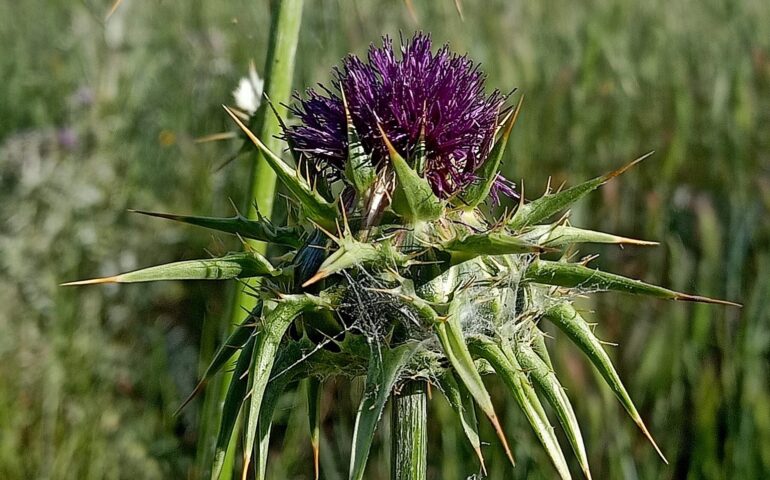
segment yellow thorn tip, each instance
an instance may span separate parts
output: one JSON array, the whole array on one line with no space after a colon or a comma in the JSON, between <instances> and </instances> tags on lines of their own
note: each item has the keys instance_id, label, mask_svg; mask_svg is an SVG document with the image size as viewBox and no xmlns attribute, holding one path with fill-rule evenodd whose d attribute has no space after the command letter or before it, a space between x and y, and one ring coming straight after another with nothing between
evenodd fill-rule
<instances>
[{"instance_id":1,"label":"yellow thorn tip","mask_svg":"<svg viewBox=\"0 0 770 480\"><path fill-rule=\"evenodd\" d=\"M91 279L76 281L71 282L61 283L60 286L77 286L88 285L103 284L120 283L119 276L109 276L111 277L106 277Z\"/></svg>"},{"instance_id":2,"label":"yellow thorn tip","mask_svg":"<svg viewBox=\"0 0 770 480\"><path fill-rule=\"evenodd\" d=\"M313 455L314 469L314 479L319 480L320 474L320 450L318 442L312 442Z\"/></svg>"},{"instance_id":3,"label":"yellow thorn tip","mask_svg":"<svg viewBox=\"0 0 770 480\"><path fill-rule=\"evenodd\" d=\"M305 288L312 284L329 276L329 273L325 271L321 270L319 270L316 274L306 281L301 285L304 289Z\"/></svg>"},{"instance_id":4,"label":"yellow thorn tip","mask_svg":"<svg viewBox=\"0 0 770 480\"><path fill-rule=\"evenodd\" d=\"M606 182L615 177L620 175L637 164L653 155L656 151L651 151L645 154L631 162L605 175L603 180Z\"/></svg>"},{"instance_id":5,"label":"yellow thorn tip","mask_svg":"<svg viewBox=\"0 0 770 480\"><path fill-rule=\"evenodd\" d=\"M686 294L684 293L678 293L673 299L680 301L694 302L714 304L737 307L742 309L743 305L742 304L730 301L712 298L703 296Z\"/></svg>"},{"instance_id":6,"label":"yellow thorn tip","mask_svg":"<svg viewBox=\"0 0 770 480\"><path fill-rule=\"evenodd\" d=\"M641 419L642 418L636 418L635 421L645 436L650 442L660 457L664 462L667 466L669 463L667 459L660 449L650 433Z\"/></svg>"},{"instance_id":7,"label":"yellow thorn tip","mask_svg":"<svg viewBox=\"0 0 770 480\"><path fill-rule=\"evenodd\" d=\"M119 6L122 2L122 0L115 0L105 17L105 20L109 20L109 19L115 12Z\"/></svg>"},{"instance_id":8,"label":"yellow thorn tip","mask_svg":"<svg viewBox=\"0 0 770 480\"><path fill-rule=\"evenodd\" d=\"M515 466L515 462L514 458L504 434L501 426L498 419L494 413L488 416L499 438L503 445L506 455L513 466Z\"/></svg>"},{"instance_id":9,"label":"yellow thorn tip","mask_svg":"<svg viewBox=\"0 0 770 480\"><path fill-rule=\"evenodd\" d=\"M380 124L378 122L378 128L380 132L387 149L388 149L389 153L391 157L399 155L398 154L398 153L388 138L385 132Z\"/></svg>"},{"instance_id":10,"label":"yellow thorn tip","mask_svg":"<svg viewBox=\"0 0 770 480\"><path fill-rule=\"evenodd\" d=\"M485 478L487 475L487 471L484 458L480 447L474 447L474 450L479 460L482 473Z\"/></svg>"}]
</instances>

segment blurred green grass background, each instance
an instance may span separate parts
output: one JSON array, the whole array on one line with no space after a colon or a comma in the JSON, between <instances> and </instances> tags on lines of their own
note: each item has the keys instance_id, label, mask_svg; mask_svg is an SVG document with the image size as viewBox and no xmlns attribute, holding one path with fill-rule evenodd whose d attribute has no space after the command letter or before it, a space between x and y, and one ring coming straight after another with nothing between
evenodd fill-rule
<instances>
[{"instance_id":1,"label":"blurred green grass background","mask_svg":"<svg viewBox=\"0 0 770 480\"><path fill-rule=\"evenodd\" d=\"M400 1L311 0L306 2L295 79L297 90L328 80L330 68L347 52L362 53L382 36L423 30L484 64L490 88L517 89L527 97L507 157L506 175L524 182L526 197L538 195L552 176L552 184L573 183L612 169L652 149L654 157L604 188L573 210L573 224L661 242L655 249L600 248L599 264L611 270L683 290L743 302L741 310L604 295L591 305L601 338L620 344L610 347L633 396L671 464L663 465L578 353L555 337L549 342L583 428L595 478L770 478L770 3L765 0L540 1L463 1L463 21L451 1L413 0L417 20ZM201 478L195 466L199 401L177 418L171 416L200 373L201 334L225 317L226 286L202 282L63 289L57 283L236 248L233 239L126 213L128 208L217 215L230 214L229 198L241 205L248 169L247 158L217 169L238 146L234 143L195 144L195 137L230 128L221 109L252 58L261 66L266 52L269 17L268 0L192 1L125 0L107 23L108 0L0 2L0 401L0 479ZM492 381L519 464L511 470L490 431L483 431L491 478L553 478L554 472L515 406ZM269 478L312 478L302 391L287 394L278 409ZM333 384L326 389L321 474L328 479L345 479L357 385ZM476 471L475 460L446 406L433 400L429 456L431 478L464 478ZM387 478L385 422L379 432L368 478Z\"/></svg>"}]
</instances>

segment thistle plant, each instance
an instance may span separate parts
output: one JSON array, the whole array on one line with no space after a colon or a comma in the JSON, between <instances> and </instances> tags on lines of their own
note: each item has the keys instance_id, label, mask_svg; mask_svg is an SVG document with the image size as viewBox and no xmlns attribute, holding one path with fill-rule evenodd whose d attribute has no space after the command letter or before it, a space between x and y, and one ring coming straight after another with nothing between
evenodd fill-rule
<instances>
[{"instance_id":1,"label":"thistle plant","mask_svg":"<svg viewBox=\"0 0 770 480\"><path fill-rule=\"evenodd\" d=\"M490 422L512 464L515 459L482 377L489 374L499 375L527 419L561 478L572 478L564 454L542 402L549 404L586 478L591 477L580 428L572 404L553 369L542 326L550 322L588 358L660 456L664 459L598 338L572 301L579 295L610 291L684 301L730 304L724 301L678 292L589 267L590 256L576 261L575 246L588 243L647 245L651 243L571 226L565 211L578 200L642 160L646 155L615 171L527 202L500 173L502 158L522 104L507 106L509 95L485 92L485 77L476 63L443 47L434 52L429 37L421 34L402 42L399 56L388 37L364 59L349 55L333 73L332 86L298 95L290 109L297 121L281 123L294 167L265 146L230 107L224 109L270 166L292 200L286 224L277 225L264 218L219 218L140 212L270 243L277 254L269 258L251 249L215 258L179 262L75 284L184 279L262 279L248 288L257 303L222 346L190 398L237 356L224 406L211 478L218 478L237 421L243 421L243 476L254 465L257 478L264 479L273 410L280 395L291 384L306 379L311 440L318 478L319 432L319 401L325 382L335 377L366 378L355 424L348 478L362 479L374 432L388 402L392 398L393 479L425 479L425 405L427 388L445 395L478 459L480 470L486 472L476 411ZM500 196L520 199L511 213L493 215Z\"/></svg>"}]
</instances>

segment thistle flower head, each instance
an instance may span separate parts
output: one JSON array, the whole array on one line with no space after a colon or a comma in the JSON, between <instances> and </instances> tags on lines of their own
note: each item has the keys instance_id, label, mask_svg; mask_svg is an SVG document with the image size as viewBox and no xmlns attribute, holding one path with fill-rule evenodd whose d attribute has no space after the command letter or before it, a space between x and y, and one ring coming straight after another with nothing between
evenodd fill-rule
<instances>
[{"instance_id":1,"label":"thistle flower head","mask_svg":"<svg viewBox=\"0 0 770 480\"><path fill-rule=\"evenodd\" d=\"M372 155L372 162L378 170L388 163L388 151L383 141L380 127L397 151L407 159L412 159L424 139L426 158L424 174L436 194L445 198L462 189L476 180L475 173L489 153L493 142L498 117L506 98L496 90L488 95L484 91L485 77L476 64L466 57L451 52L447 44L433 53L430 36L418 33L411 40L403 41L398 59L391 38L383 37L382 47L371 46L366 61L350 54L334 72L333 89L321 86L319 91L308 89L306 100L295 94L297 103L290 108L302 123L286 128L285 136L295 151L302 154L316 169L338 179L344 170L348 149L344 96L354 125L367 152ZM511 195L510 185L500 178L494 188Z\"/></svg>"},{"instance_id":2,"label":"thistle flower head","mask_svg":"<svg viewBox=\"0 0 770 480\"><path fill-rule=\"evenodd\" d=\"M456 413L484 471L482 443L474 413L476 406L487 417L512 462L513 456L481 374L480 365L488 365L502 379L526 417L562 479L571 478L569 466L535 388L552 407L586 478L592 478L580 428L568 396L554 373L541 323L553 323L595 366L643 434L657 447L597 336L572 303L574 295L606 290L678 300L717 303L731 303L678 292L565 260L578 244L596 243L650 245L645 242L575 227L553 219L575 202L641 160L568 189L547 193L539 199L521 203L511 215L491 219L476 207L490 195L507 188L499 176L500 163L521 103L503 122L497 120L505 98L497 92L484 95L484 76L468 58L450 53L446 46L433 53L428 36L418 34L403 45L398 60L387 37L381 48L370 48L367 63L351 55L335 73L334 90L312 91L292 109L302 122L283 131L294 153L300 152L317 172L348 182L350 194L335 202L322 182L312 182L269 149L230 108L227 112L262 155L291 197L290 225L276 225L265 219L197 217L144 212L150 214L274 244L290 249L289 255L269 259L253 250L147 268L110 277L76 282L71 285L143 282L149 280L263 278L252 293L260 300L219 350L193 395L240 350L223 408L212 477L218 479L237 418L244 418L244 478L254 451L259 456L259 478L264 478L265 450L254 446L268 440L270 420L278 398L291 382L309 379L308 416L315 432L320 430L318 408L322 383L331 378L367 376L353 434L349 479L362 480L374 432L388 399L401 385L428 382L437 386ZM541 258L541 253L562 251L560 262ZM317 468L319 451L317 436L313 448Z\"/></svg>"}]
</instances>

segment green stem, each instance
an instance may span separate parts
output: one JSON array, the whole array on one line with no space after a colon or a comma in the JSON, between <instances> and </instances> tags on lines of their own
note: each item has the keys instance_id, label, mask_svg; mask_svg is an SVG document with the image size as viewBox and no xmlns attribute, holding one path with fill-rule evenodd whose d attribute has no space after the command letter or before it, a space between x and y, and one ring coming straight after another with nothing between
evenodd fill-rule
<instances>
[{"instance_id":1,"label":"green stem","mask_svg":"<svg viewBox=\"0 0 770 480\"><path fill-rule=\"evenodd\" d=\"M271 1L273 11L269 44L265 70L265 91L279 116L284 119L288 113L285 104L289 104L292 85L298 39L301 22L303 0L275 0ZM250 177L249 194L246 200L249 217L255 216L254 200L260 212L269 217L272 212L275 195L276 176L261 154L257 154L256 160L253 164ZM283 146L283 141L276 137L281 131L279 120L264 101L255 125L262 141L272 152L280 152ZM264 253L264 243L261 247Z\"/></svg>"},{"instance_id":2,"label":"green stem","mask_svg":"<svg viewBox=\"0 0 770 480\"><path fill-rule=\"evenodd\" d=\"M272 0L271 5L272 12L269 44L265 67L265 92L273 103L278 115L286 116L286 109L283 105L289 103L303 4L303 0ZM199 471L204 472L210 470L213 459L213 441L221 419L221 406L232 375L224 374L219 382L212 382L207 390L201 414L200 432L202 436L198 449ZM257 208L264 216L271 217L276 187L276 176L261 154L257 153L253 161L243 210L253 219L256 215ZM268 148L275 152L282 151L282 140L274 137L281 133L279 121L265 101L255 116L255 122L250 126ZM249 288L239 283L234 293L228 320L219 326L219 337L224 339L233 326L240 322L245 314L243 310L250 311L256 306L256 299L248 294ZM235 453L238 434L236 429L232 438L220 479L225 480L232 478ZM264 254L268 248L264 242L248 241L254 249Z\"/></svg>"},{"instance_id":3,"label":"green stem","mask_svg":"<svg viewBox=\"0 0 770 480\"><path fill-rule=\"evenodd\" d=\"M391 480L425 480L427 476L427 407L426 384L421 381L410 381L402 388L400 393L392 397L391 428L392 441L391 456Z\"/></svg>"}]
</instances>

